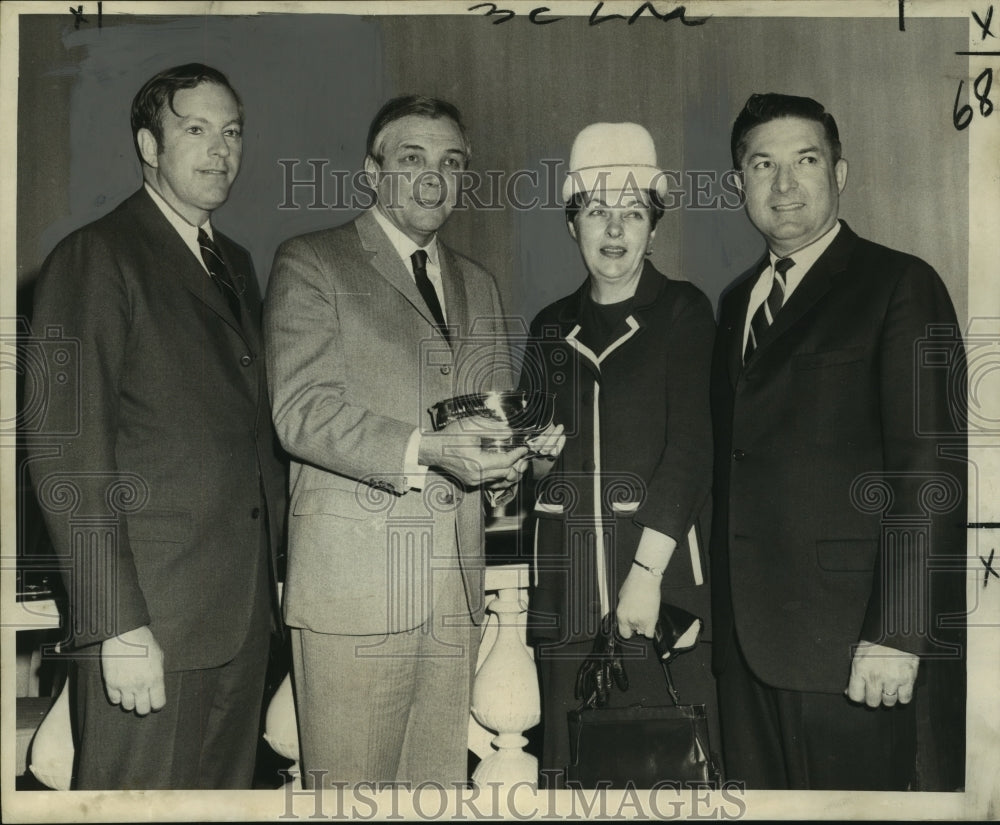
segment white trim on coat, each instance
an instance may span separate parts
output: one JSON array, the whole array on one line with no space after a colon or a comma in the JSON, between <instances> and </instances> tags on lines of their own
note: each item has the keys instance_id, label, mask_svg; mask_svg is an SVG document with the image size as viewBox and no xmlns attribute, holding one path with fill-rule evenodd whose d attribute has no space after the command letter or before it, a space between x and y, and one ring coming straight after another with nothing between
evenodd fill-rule
<instances>
[{"instance_id":1,"label":"white trim on coat","mask_svg":"<svg viewBox=\"0 0 1000 825\"><path fill-rule=\"evenodd\" d=\"M595 531L595 554L597 571L597 581L602 613L602 617L608 614L611 610L608 588L607 557L604 539L604 525L601 504L600 472L601 466L600 417L599 409L600 389L600 381L595 381L592 406L594 441L593 445L594 465L593 499ZM610 344L598 355L576 338L582 327L577 323L564 338L568 344L583 358L590 362L600 376L600 365L608 356L636 334L641 326L631 314L625 320L629 330ZM535 585L538 586L538 530L536 526L534 538ZM545 512L554 512L547 506L536 502L536 508Z\"/></svg>"}]
</instances>

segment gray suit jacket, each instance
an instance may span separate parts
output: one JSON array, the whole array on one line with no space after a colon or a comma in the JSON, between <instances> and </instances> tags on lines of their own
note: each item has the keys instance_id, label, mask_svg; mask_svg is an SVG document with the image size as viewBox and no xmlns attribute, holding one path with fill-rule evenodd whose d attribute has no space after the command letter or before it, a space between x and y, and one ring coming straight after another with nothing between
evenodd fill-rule
<instances>
[{"instance_id":1,"label":"gray suit jacket","mask_svg":"<svg viewBox=\"0 0 1000 825\"><path fill-rule=\"evenodd\" d=\"M510 386L514 378L496 285L487 271L439 243L446 312L452 331L451 347L436 328L407 268L371 213L364 213L349 224L287 240L277 252L265 302L265 343L274 422L282 443L292 456L288 570L283 601L287 624L326 633L375 634L412 629L430 619L434 598L434 571L461 569L471 617L478 622L483 613L483 519L481 495L436 472L425 476L421 490L411 490L403 476L405 450L414 427L430 428L429 406L457 394Z\"/></svg>"}]
</instances>

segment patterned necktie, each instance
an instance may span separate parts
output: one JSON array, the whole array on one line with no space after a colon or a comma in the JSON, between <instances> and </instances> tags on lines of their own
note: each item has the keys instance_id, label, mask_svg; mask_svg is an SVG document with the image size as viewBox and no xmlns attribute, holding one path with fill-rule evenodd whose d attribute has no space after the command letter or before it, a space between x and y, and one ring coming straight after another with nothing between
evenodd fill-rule
<instances>
[{"instance_id":1,"label":"patterned necktie","mask_svg":"<svg viewBox=\"0 0 1000 825\"><path fill-rule=\"evenodd\" d=\"M199 228L198 241L202 257L212 281L226 299L234 318L239 322L241 317L240 306L240 296L243 290L236 288L218 247L208 235L203 228Z\"/></svg>"},{"instance_id":2,"label":"patterned necktie","mask_svg":"<svg viewBox=\"0 0 1000 825\"><path fill-rule=\"evenodd\" d=\"M415 278L416 285L426 304L436 321L439 329L446 339L450 342L449 332L445 324L443 313L436 291L427 274L426 265L428 256L425 250L419 248L411 256L411 262Z\"/></svg>"},{"instance_id":3,"label":"patterned necktie","mask_svg":"<svg viewBox=\"0 0 1000 825\"><path fill-rule=\"evenodd\" d=\"M773 322L784 301L786 293L786 273L794 264L794 260L790 258L781 258L774 263L773 282L770 292L765 301L758 308L752 318L744 355L744 364L748 361L751 355L755 350L764 333Z\"/></svg>"}]
</instances>

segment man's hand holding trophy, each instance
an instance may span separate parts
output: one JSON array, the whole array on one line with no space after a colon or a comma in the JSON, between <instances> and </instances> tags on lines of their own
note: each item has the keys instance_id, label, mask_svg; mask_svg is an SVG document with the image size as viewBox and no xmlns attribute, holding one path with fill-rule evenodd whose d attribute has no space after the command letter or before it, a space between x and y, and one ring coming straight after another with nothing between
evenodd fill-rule
<instances>
[{"instance_id":1,"label":"man's hand holding trophy","mask_svg":"<svg viewBox=\"0 0 1000 825\"><path fill-rule=\"evenodd\" d=\"M434 431L421 437L419 459L421 464L436 467L452 475L468 487L482 486L492 507L498 507L513 498L513 491L532 458L555 460L566 442L562 425L553 425L554 396L550 393L515 390L463 395L437 403L429 410Z\"/></svg>"}]
</instances>

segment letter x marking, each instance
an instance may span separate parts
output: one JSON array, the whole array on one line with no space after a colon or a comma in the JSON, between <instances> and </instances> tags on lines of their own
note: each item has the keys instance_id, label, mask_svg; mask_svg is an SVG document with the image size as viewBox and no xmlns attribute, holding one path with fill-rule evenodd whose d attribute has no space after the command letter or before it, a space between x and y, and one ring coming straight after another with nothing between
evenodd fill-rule
<instances>
[{"instance_id":1,"label":"letter x marking","mask_svg":"<svg viewBox=\"0 0 1000 825\"><path fill-rule=\"evenodd\" d=\"M991 575L1000 579L1000 574L992 566L996 549L991 549L991 550L988 560L980 556L980 560L985 567L983 584L984 590L987 586Z\"/></svg>"}]
</instances>

